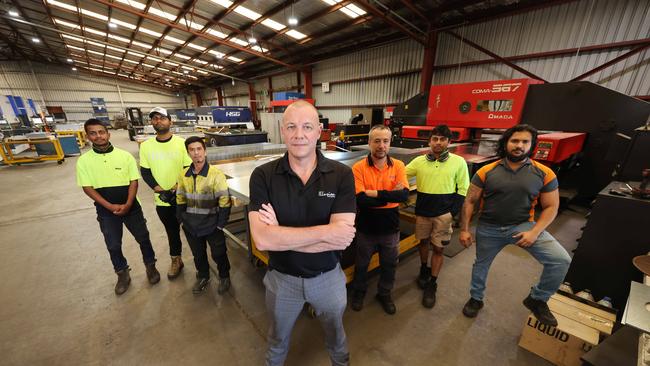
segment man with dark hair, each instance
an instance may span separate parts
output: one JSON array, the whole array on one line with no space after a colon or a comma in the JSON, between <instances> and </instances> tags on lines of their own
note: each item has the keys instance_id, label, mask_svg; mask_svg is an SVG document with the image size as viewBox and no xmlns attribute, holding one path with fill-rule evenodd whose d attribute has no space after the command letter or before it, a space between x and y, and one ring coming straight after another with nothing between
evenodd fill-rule
<instances>
[{"instance_id":1,"label":"man with dark hair","mask_svg":"<svg viewBox=\"0 0 650 366\"><path fill-rule=\"evenodd\" d=\"M355 232L354 223L356 210L354 178L350 168L338 162L325 158L316 148L320 133L318 113L314 106L305 101L296 101L286 108L280 130L288 151L283 158L265 164L256 168L250 178L250 192L249 219L252 239L258 250L267 250L269 255L269 268L264 279L266 290L266 308L271 318L266 359L266 366L283 365L288 352L291 333L296 320L306 302L311 305L324 330L326 344L332 365L338 366L349 365L349 353L343 323L343 316L346 306L346 277L340 266L341 253L353 240Z\"/></svg>"},{"instance_id":2,"label":"man with dark hair","mask_svg":"<svg viewBox=\"0 0 650 366\"><path fill-rule=\"evenodd\" d=\"M115 148L110 142L110 134L102 122L96 119L88 119L83 126L89 140L92 142L92 150L80 155L76 165L77 184L82 187L85 194L93 200L96 207L97 217L113 266L118 278L115 288L115 294L120 295L127 291L131 281L128 263L122 252L122 244L123 224L129 230L139 244L145 266L148 280L152 285L159 282L160 276L155 266L156 261L142 209L136 197L138 186L139 175L136 162L131 154L121 149Z\"/></svg>"},{"instance_id":3,"label":"man with dark hair","mask_svg":"<svg viewBox=\"0 0 650 366\"><path fill-rule=\"evenodd\" d=\"M229 275L230 265L227 255L227 251L223 229L228 221L231 208L231 202L225 175L219 170L207 162L207 154L205 143L201 137L193 136L184 141L192 163L190 167L179 176L176 192L177 212L178 219L182 222L184 232L194 257L194 261L197 271L196 281L192 290L195 294L201 293L208 285L210 276L206 245L206 241L210 245L211 255L218 268L220 281L217 292L223 295L230 287L230 279Z\"/></svg>"},{"instance_id":4,"label":"man with dark hair","mask_svg":"<svg viewBox=\"0 0 650 366\"><path fill-rule=\"evenodd\" d=\"M372 256L375 252L379 252L380 278L378 283L377 298L385 312L392 315L396 312L396 307L391 297L399 252L399 203L407 200L409 192L404 163L389 156L390 144L392 135L390 129L383 125L376 125L369 132L369 144L370 152L366 159L359 160L352 168L355 180L358 211L356 218L356 254L354 278L351 285L352 290L351 305L353 310L358 311L362 309L367 286L367 270Z\"/></svg>"},{"instance_id":5,"label":"man with dark hair","mask_svg":"<svg viewBox=\"0 0 650 366\"><path fill-rule=\"evenodd\" d=\"M472 179L469 191L463 207L459 241L467 248L472 244L472 235L469 231L469 224L476 205L482 200L481 212L476 232L476 258L472 271L470 298L463 308L463 315L474 318L483 306L483 300L489 268L496 255L507 245L512 244L522 247L544 266L539 282L531 290L528 296L523 302L543 324L557 326L557 321L546 304L550 297L557 291L568 269L571 259L565 249L545 230L555 218L559 205L558 181L554 172L544 165L529 158L537 141L537 130L530 125L517 125L505 131L498 144L498 152L501 159L479 169ZM542 209L535 222L535 207L539 201Z\"/></svg>"},{"instance_id":6,"label":"man with dark hair","mask_svg":"<svg viewBox=\"0 0 650 366\"><path fill-rule=\"evenodd\" d=\"M178 277L184 266L181 258L182 250L182 245L180 237L180 227L176 217L176 185L179 174L187 168L192 162L187 153L184 143L184 139L173 135L171 128L172 123L166 109L159 107L154 107L149 114L152 124L157 134L155 138L151 138L143 142L140 147L140 163L143 180L154 190L154 198L156 206L156 211L165 229L168 238L171 263L167 276L170 280Z\"/></svg>"},{"instance_id":7,"label":"man with dark hair","mask_svg":"<svg viewBox=\"0 0 650 366\"><path fill-rule=\"evenodd\" d=\"M443 248L449 244L451 239L453 218L460 210L469 185L469 175L466 162L461 156L448 152L448 146L453 134L446 125L438 125L432 130L429 142L430 150L428 154L413 159L406 167L406 175L411 176L416 176L417 192L416 209L416 225L415 232L416 238L420 240L419 249L421 264L420 272L416 282L423 290L422 305L431 309L436 303L437 279L443 263ZM430 248L432 248L431 263L430 269L428 265Z\"/></svg>"}]
</instances>

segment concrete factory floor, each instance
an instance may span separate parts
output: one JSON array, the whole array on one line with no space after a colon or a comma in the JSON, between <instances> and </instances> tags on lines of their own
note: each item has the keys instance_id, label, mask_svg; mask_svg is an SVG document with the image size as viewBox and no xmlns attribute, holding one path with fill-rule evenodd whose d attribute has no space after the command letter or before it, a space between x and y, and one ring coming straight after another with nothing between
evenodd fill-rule
<instances>
[{"instance_id":1,"label":"concrete factory floor","mask_svg":"<svg viewBox=\"0 0 650 366\"><path fill-rule=\"evenodd\" d=\"M198 296L191 293L194 276L192 255L183 237L184 274L171 283L165 276L169 264L168 247L163 228L155 212L149 188L141 181L138 197L143 205L162 276L161 282L154 286L148 285L137 244L127 231L124 236L124 251L132 269L132 284L127 293L117 298L112 290L116 279L96 219L94 207L75 182L75 157L68 157L62 166L52 162L0 168L0 201L3 207L0 222L0 246L3 259L0 268L0 352L3 365L80 365L84 364L149 365L262 365L268 321L264 306L263 269L252 267L245 251L233 245L229 246L233 289L224 296L216 295L216 280L211 283L210 291ZM377 276L373 276L365 307L361 312L346 311L345 323L353 365L546 365L550 363L516 346L528 312L521 303L541 272L541 266L521 248L511 247L503 251L492 266L485 307L475 320L465 318L460 311L468 297L470 273L475 254L473 248L446 260L439 282L438 301L433 310L421 306L421 293L414 281L420 265L417 255L409 255L399 264L394 295L398 309L395 316L386 315L373 298ZM329 365L318 321L305 315L300 318L294 330L287 365ZM584 219L581 213L564 211L550 229L569 250L574 248ZM128 140L125 130L111 132L114 145L132 152L137 159L137 144Z\"/></svg>"}]
</instances>

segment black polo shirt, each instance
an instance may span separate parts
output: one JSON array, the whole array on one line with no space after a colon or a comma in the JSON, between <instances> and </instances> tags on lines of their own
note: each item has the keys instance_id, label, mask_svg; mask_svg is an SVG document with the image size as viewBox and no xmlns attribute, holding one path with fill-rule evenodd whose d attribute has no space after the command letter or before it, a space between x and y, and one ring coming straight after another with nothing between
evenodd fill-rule
<instances>
[{"instance_id":1,"label":"black polo shirt","mask_svg":"<svg viewBox=\"0 0 650 366\"><path fill-rule=\"evenodd\" d=\"M306 227L329 224L330 215L338 213L356 213L356 204L354 178L351 170L348 166L324 157L321 152L317 152L317 166L305 185L291 169L287 153L281 158L258 167L253 172L250 178L250 211L259 211L263 203L270 203L275 211L279 225L291 227ZM341 257L341 251L329 251L318 253L305 253L293 251L269 251L269 267L283 273L303 277L312 277L335 268Z\"/></svg>"}]
</instances>

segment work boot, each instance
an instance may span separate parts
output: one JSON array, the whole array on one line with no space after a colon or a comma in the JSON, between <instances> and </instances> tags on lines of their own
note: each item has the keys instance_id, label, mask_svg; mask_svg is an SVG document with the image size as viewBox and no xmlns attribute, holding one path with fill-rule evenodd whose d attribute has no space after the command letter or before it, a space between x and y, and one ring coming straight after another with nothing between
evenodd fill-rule
<instances>
[{"instance_id":1,"label":"work boot","mask_svg":"<svg viewBox=\"0 0 650 366\"><path fill-rule=\"evenodd\" d=\"M116 273L118 277L118 279L114 290L116 295L120 295L126 292L128 289L130 285L131 279L129 273L130 269L128 267L124 269L117 272Z\"/></svg>"},{"instance_id":2,"label":"work boot","mask_svg":"<svg viewBox=\"0 0 650 366\"><path fill-rule=\"evenodd\" d=\"M540 323L551 326L556 327L558 324L557 320L551 312L546 302L539 300L533 299L530 295L525 299L523 300L523 304L527 307L540 322Z\"/></svg>"},{"instance_id":3,"label":"work boot","mask_svg":"<svg viewBox=\"0 0 650 366\"><path fill-rule=\"evenodd\" d=\"M433 308L435 304L436 300L436 295L437 285L438 284L431 281L429 281L426 286L423 292L423 294L422 305L427 308Z\"/></svg>"},{"instance_id":4,"label":"work boot","mask_svg":"<svg viewBox=\"0 0 650 366\"><path fill-rule=\"evenodd\" d=\"M208 285L211 279L207 278L202 278L197 276L195 284L193 285L192 292L195 294L199 294L205 290L205 289Z\"/></svg>"},{"instance_id":5,"label":"work boot","mask_svg":"<svg viewBox=\"0 0 650 366\"><path fill-rule=\"evenodd\" d=\"M387 314L392 315L396 313L396 307L392 299L390 294L378 294L377 293L376 298L382 306L383 309Z\"/></svg>"},{"instance_id":6,"label":"work boot","mask_svg":"<svg viewBox=\"0 0 650 366\"><path fill-rule=\"evenodd\" d=\"M181 256L171 256L171 263L170 268L167 274L168 279L174 279L179 276L184 266L183 262L182 261Z\"/></svg>"},{"instance_id":7,"label":"work boot","mask_svg":"<svg viewBox=\"0 0 650 366\"><path fill-rule=\"evenodd\" d=\"M365 292L360 291L356 290L353 290L352 293L350 304L352 310L357 311L361 311L363 307Z\"/></svg>"},{"instance_id":8,"label":"work boot","mask_svg":"<svg viewBox=\"0 0 650 366\"><path fill-rule=\"evenodd\" d=\"M431 274L431 268L426 266L427 265L422 265L420 269L420 272L418 277L417 280L418 287L421 289L425 289L428 282L429 282Z\"/></svg>"},{"instance_id":9,"label":"work boot","mask_svg":"<svg viewBox=\"0 0 650 366\"><path fill-rule=\"evenodd\" d=\"M146 273L149 283L153 285L154 284L158 283L160 280L160 275L158 270L156 269L155 262L153 262L149 264L145 264L146 269Z\"/></svg>"},{"instance_id":10,"label":"work boot","mask_svg":"<svg viewBox=\"0 0 650 366\"><path fill-rule=\"evenodd\" d=\"M475 300L475 299L470 297L470 298L466 303L463 308L462 312L466 317L473 318L477 316L477 315L484 305L483 301Z\"/></svg>"},{"instance_id":11,"label":"work boot","mask_svg":"<svg viewBox=\"0 0 650 366\"><path fill-rule=\"evenodd\" d=\"M220 280L217 291L218 294L221 295L225 293L229 290L231 286L231 282L229 277L224 277L226 278L220 278Z\"/></svg>"}]
</instances>

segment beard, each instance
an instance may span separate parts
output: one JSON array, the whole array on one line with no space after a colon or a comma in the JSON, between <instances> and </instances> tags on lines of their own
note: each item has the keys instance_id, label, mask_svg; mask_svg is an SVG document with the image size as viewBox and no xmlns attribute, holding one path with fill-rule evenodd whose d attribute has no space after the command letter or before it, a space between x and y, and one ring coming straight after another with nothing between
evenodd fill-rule
<instances>
[{"instance_id":1,"label":"beard","mask_svg":"<svg viewBox=\"0 0 650 366\"><path fill-rule=\"evenodd\" d=\"M156 132L160 134L164 134L170 131L170 127L162 127L156 126L154 125L153 127Z\"/></svg>"},{"instance_id":2,"label":"beard","mask_svg":"<svg viewBox=\"0 0 650 366\"><path fill-rule=\"evenodd\" d=\"M519 155L514 155L509 152L507 152L506 155L507 159L512 162L520 162L528 158L529 154L523 153Z\"/></svg>"}]
</instances>

